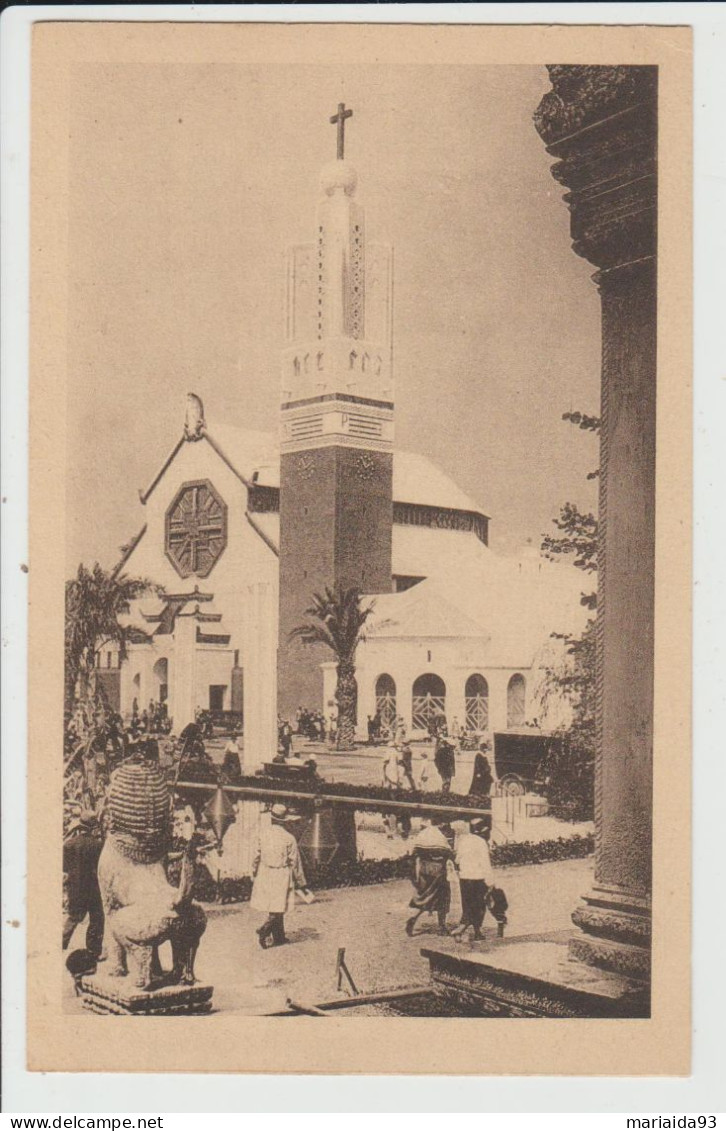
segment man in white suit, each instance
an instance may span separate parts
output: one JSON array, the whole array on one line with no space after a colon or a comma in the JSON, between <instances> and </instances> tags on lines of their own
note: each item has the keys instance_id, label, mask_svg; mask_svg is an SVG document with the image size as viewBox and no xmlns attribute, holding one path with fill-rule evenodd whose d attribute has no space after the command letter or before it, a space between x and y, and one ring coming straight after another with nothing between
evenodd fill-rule
<instances>
[{"instance_id":1,"label":"man in white suit","mask_svg":"<svg viewBox=\"0 0 726 1131\"><path fill-rule=\"evenodd\" d=\"M260 946L264 948L281 945L287 941L284 928L284 915L289 909L294 890L307 887L296 839L285 827L285 821L293 819L284 805L276 804L271 809L270 824L262 829L253 862L254 882L251 899L251 907L267 914L266 922L257 930Z\"/></svg>"}]
</instances>

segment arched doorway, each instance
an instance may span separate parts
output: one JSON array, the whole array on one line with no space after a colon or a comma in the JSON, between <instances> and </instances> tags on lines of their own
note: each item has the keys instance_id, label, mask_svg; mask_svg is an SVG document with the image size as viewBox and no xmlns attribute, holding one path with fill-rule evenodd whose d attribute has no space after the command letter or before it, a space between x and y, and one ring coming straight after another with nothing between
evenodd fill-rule
<instances>
[{"instance_id":1,"label":"arched doorway","mask_svg":"<svg viewBox=\"0 0 726 1131\"><path fill-rule=\"evenodd\" d=\"M415 680L412 690L412 731L430 730L435 719L446 715L446 686L442 678L433 673L426 673Z\"/></svg>"},{"instance_id":2,"label":"arched doorway","mask_svg":"<svg viewBox=\"0 0 726 1131\"><path fill-rule=\"evenodd\" d=\"M376 713L380 715L380 722L383 727L392 727L397 714L396 691L396 685L394 680L388 673L383 673L378 678L375 685L375 695Z\"/></svg>"},{"instance_id":3,"label":"arched doorway","mask_svg":"<svg viewBox=\"0 0 726 1131\"><path fill-rule=\"evenodd\" d=\"M526 687L525 679L521 674L517 673L510 678L507 690L507 727L514 727L523 725L525 721L525 709Z\"/></svg>"},{"instance_id":4,"label":"arched doorway","mask_svg":"<svg viewBox=\"0 0 726 1131\"><path fill-rule=\"evenodd\" d=\"M467 679L465 687L466 725L466 730L477 734L481 734L489 730L488 707L489 690L486 679L480 673L474 673Z\"/></svg>"},{"instance_id":5,"label":"arched doorway","mask_svg":"<svg viewBox=\"0 0 726 1131\"><path fill-rule=\"evenodd\" d=\"M161 658L154 663L153 672L155 682L155 688L156 694L152 696L158 703L166 702L168 698L168 660L165 658Z\"/></svg>"}]
</instances>

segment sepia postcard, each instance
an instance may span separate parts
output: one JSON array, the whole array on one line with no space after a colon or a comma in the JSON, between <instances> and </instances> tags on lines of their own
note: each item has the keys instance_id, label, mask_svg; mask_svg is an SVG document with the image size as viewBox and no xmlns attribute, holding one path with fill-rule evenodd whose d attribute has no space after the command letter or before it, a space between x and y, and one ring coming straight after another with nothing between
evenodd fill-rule
<instances>
[{"instance_id":1,"label":"sepia postcard","mask_svg":"<svg viewBox=\"0 0 726 1131\"><path fill-rule=\"evenodd\" d=\"M32 41L31 226L28 1067L35 1071L680 1075L690 1068L691 34L689 28L85 22L36 22Z\"/></svg>"}]
</instances>

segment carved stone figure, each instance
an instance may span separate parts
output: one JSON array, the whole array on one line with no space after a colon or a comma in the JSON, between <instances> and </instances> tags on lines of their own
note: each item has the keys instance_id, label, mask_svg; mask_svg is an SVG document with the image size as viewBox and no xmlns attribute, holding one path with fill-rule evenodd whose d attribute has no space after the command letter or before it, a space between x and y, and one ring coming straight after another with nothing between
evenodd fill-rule
<instances>
[{"instance_id":1,"label":"carved stone figure","mask_svg":"<svg viewBox=\"0 0 726 1131\"><path fill-rule=\"evenodd\" d=\"M203 403L200 397L193 393L187 393L187 403L184 427L184 436L187 441L195 441L201 439L203 431L206 426Z\"/></svg>"},{"instance_id":2,"label":"carved stone figure","mask_svg":"<svg viewBox=\"0 0 726 1131\"><path fill-rule=\"evenodd\" d=\"M108 797L109 833L99 861L98 874L106 925L104 944L107 956L106 972L113 977L129 977L135 988L148 989L160 984L191 984L195 981L194 962L200 939L206 927L206 916L202 908L192 902L193 851L190 847L184 854L178 888L168 883L163 861L170 840L171 810L169 788L159 767L142 759L125 762L113 776ZM158 949L165 940L172 944L173 970L165 973L160 965Z\"/></svg>"}]
</instances>

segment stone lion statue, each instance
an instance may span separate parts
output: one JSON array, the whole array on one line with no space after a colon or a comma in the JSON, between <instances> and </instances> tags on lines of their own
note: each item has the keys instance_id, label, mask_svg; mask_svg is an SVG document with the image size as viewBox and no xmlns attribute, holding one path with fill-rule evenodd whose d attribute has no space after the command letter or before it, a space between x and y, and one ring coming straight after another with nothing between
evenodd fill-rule
<instances>
[{"instance_id":1,"label":"stone lion statue","mask_svg":"<svg viewBox=\"0 0 726 1131\"><path fill-rule=\"evenodd\" d=\"M162 984L191 984L195 981L194 963L200 939L206 927L206 915L200 906L192 901L193 849L189 847L183 856L179 886L175 887L168 883L164 862L171 836L171 799L168 785L159 766L140 757L122 764L112 777L107 800L108 834L99 860L98 876L105 917L104 945L108 964L105 971L112 977L129 977L135 989L149 989ZM172 943L173 969L165 974L159 959L158 948L165 941Z\"/></svg>"}]
</instances>

